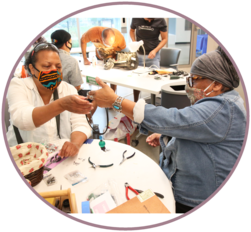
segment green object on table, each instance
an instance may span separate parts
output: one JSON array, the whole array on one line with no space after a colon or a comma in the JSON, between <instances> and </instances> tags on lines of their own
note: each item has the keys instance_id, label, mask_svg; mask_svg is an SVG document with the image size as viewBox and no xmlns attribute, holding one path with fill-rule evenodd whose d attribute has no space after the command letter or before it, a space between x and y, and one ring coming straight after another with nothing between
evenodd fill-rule
<instances>
[{"instance_id":1,"label":"green object on table","mask_svg":"<svg viewBox=\"0 0 251 232\"><path fill-rule=\"evenodd\" d=\"M88 196L88 200L91 200L89 199L94 198L95 200L96 196L92 193Z\"/></svg>"},{"instance_id":2,"label":"green object on table","mask_svg":"<svg viewBox=\"0 0 251 232\"><path fill-rule=\"evenodd\" d=\"M105 147L105 142L102 140L100 140L99 145L101 148L104 147Z\"/></svg>"},{"instance_id":3,"label":"green object on table","mask_svg":"<svg viewBox=\"0 0 251 232\"><path fill-rule=\"evenodd\" d=\"M170 79L172 80L173 79L179 79L181 77L177 75L170 75Z\"/></svg>"},{"instance_id":4,"label":"green object on table","mask_svg":"<svg viewBox=\"0 0 251 232\"><path fill-rule=\"evenodd\" d=\"M87 76L86 77L86 82L90 84L99 86L95 79L95 77Z\"/></svg>"}]
</instances>

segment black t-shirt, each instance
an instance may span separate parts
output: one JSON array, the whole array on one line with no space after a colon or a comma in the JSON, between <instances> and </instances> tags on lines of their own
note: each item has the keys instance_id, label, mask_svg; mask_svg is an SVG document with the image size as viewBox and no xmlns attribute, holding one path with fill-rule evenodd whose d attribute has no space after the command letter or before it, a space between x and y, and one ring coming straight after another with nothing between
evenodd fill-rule
<instances>
[{"instance_id":1,"label":"black t-shirt","mask_svg":"<svg viewBox=\"0 0 251 232\"><path fill-rule=\"evenodd\" d=\"M144 46L146 53L147 54L148 54L159 45L160 41L159 39L160 31L165 32L167 31L167 26L166 22L164 18L156 18L150 22L147 21L143 18L133 18L131 23L131 27L132 29L136 29L136 40L138 41L143 40L144 42ZM144 54L143 49L144 48L140 47L138 52L141 54Z\"/></svg>"}]
</instances>

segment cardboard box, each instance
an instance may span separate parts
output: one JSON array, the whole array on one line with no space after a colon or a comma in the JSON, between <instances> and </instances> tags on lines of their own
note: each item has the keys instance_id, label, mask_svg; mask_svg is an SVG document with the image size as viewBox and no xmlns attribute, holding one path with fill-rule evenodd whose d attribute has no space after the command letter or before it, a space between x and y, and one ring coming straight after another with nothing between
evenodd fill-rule
<instances>
[{"instance_id":1,"label":"cardboard box","mask_svg":"<svg viewBox=\"0 0 251 232\"><path fill-rule=\"evenodd\" d=\"M170 213L170 212L156 195L150 190L147 190L138 195L124 203L113 209L107 212L108 213Z\"/></svg>"}]
</instances>

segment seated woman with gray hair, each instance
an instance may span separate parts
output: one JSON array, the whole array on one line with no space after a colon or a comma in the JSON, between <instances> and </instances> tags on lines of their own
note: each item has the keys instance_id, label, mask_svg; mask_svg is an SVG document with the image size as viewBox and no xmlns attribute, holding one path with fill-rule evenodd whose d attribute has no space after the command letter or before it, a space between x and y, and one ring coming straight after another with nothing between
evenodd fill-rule
<instances>
[{"instance_id":1,"label":"seated woman with gray hair","mask_svg":"<svg viewBox=\"0 0 251 232\"><path fill-rule=\"evenodd\" d=\"M142 98L136 103L118 96L97 77L97 81L102 89L88 93L90 94L99 107L113 107L115 110L120 111L133 120L138 124L141 133L148 135L148 131L156 132L147 138L146 142L152 146L161 146L163 151L160 155L160 166L168 178L172 182L176 204L176 213L184 213L192 209L197 206L209 197L213 192L217 190L228 176L236 161L241 150L245 134L246 124L246 113L242 99L238 93L233 89L239 86L239 77L231 62L220 46L217 50L203 55L196 59L191 68L191 75L187 78L186 93L191 102L191 106L182 109L158 107L147 103ZM172 137L170 141L167 140Z\"/></svg>"}]
</instances>

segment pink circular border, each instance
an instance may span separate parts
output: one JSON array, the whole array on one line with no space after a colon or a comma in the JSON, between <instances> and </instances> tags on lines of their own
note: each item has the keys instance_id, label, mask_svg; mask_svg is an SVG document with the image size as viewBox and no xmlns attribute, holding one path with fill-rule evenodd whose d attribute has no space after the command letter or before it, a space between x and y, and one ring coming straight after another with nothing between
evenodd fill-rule
<instances>
[{"instance_id":1,"label":"pink circular border","mask_svg":"<svg viewBox=\"0 0 251 232\"><path fill-rule=\"evenodd\" d=\"M2 106L2 123L3 135L6 146L11 160L18 173L25 183L33 192L38 197L46 204L58 212L67 217L81 223L91 226L104 229L117 230L137 230L148 229L168 224L175 221L180 219L190 214L205 204L218 193L221 189L226 183L232 175L236 168L242 156L246 143L248 135L249 123L249 103L246 88L241 74L235 62L229 53L219 40L206 29L202 26L193 20L189 18L184 15L170 9L164 7L151 4L136 2L113 2L109 3L105 3L92 6L84 8L69 14L63 17L52 24L45 29L32 40L24 50L16 62L11 72L4 92ZM14 160L11 154L7 140L6 134L4 116L5 118L5 101L7 94L8 88L12 77L15 71L18 64L26 52L34 43L34 42L48 30L60 22L76 14L93 9L108 6L112 6L114 5L133 5L149 7L158 9L173 13L191 22L202 29L204 31L212 38L217 42L226 53L230 59L234 66L240 78L243 89L246 102L247 119L244 142L238 158L234 166L229 174L225 180L214 193L209 196L206 200L192 210L182 215L170 220L160 223L154 224L149 226L133 227L116 227L104 226L84 221L71 216L57 209L50 204L41 197L27 182L16 165Z\"/></svg>"}]
</instances>

